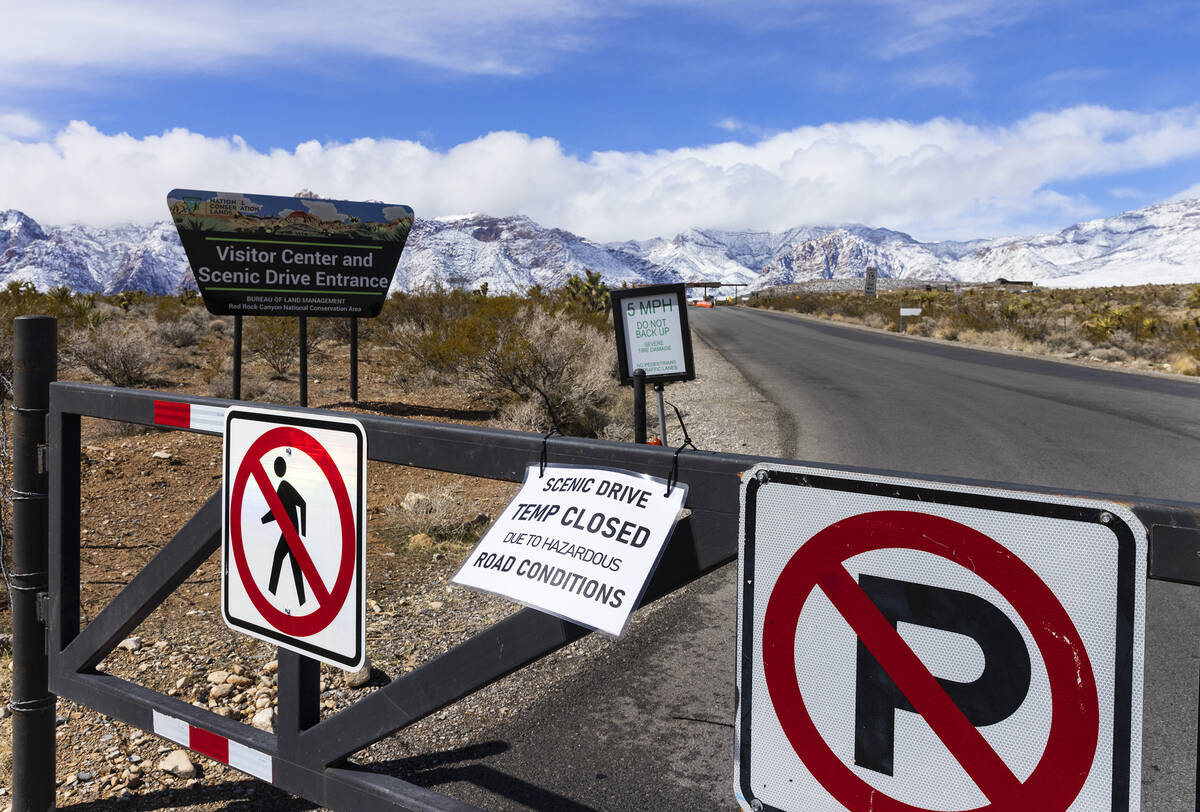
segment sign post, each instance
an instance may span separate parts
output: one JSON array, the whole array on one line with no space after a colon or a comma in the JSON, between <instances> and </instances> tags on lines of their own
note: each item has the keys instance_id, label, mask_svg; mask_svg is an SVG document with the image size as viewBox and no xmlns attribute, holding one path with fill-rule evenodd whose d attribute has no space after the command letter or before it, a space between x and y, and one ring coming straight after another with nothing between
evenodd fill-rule
<instances>
[{"instance_id":1,"label":"sign post","mask_svg":"<svg viewBox=\"0 0 1200 812\"><path fill-rule=\"evenodd\" d=\"M1144 636L1146 541L1143 525L1123 506L1090 500L789 466L759 465L744 477L739 622L739 698L734 790L743 809L812 810L1001 810L1025 808L1052 812L1137 809L1139 803L1142 670Z\"/></svg>"},{"instance_id":2,"label":"sign post","mask_svg":"<svg viewBox=\"0 0 1200 812\"><path fill-rule=\"evenodd\" d=\"M873 266L868 266L866 269L864 285L864 294L866 299L875 299L877 296L877 286L878 270Z\"/></svg>"},{"instance_id":3,"label":"sign post","mask_svg":"<svg viewBox=\"0 0 1200 812\"><path fill-rule=\"evenodd\" d=\"M660 429L664 435L661 439L665 445L665 415L662 399L662 387L666 382L693 379L695 375L686 299L685 284L675 284L616 290L610 292L621 384L635 386L635 414L644 395L639 396L635 372L640 370L645 373L644 382L653 384L659 395ZM635 420L635 433L644 431L642 424ZM641 406L644 421L644 401Z\"/></svg>"},{"instance_id":4,"label":"sign post","mask_svg":"<svg viewBox=\"0 0 1200 812\"><path fill-rule=\"evenodd\" d=\"M915 317L921 315L922 311L921 307L905 307L901 306L899 310L899 330L902 334L904 332L903 319L906 316Z\"/></svg>"},{"instance_id":5,"label":"sign post","mask_svg":"<svg viewBox=\"0 0 1200 812\"><path fill-rule=\"evenodd\" d=\"M306 317L377 317L387 296L398 261L413 225L413 209L407 205L180 189L170 191L166 200L206 308L215 315L234 315L236 335L240 338L243 315L300 317L301 403L307 405ZM235 339L234 398L240 398L241 346ZM356 365L350 376L357 383ZM352 366L358 361L354 346Z\"/></svg>"},{"instance_id":6,"label":"sign post","mask_svg":"<svg viewBox=\"0 0 1200 812\"><path fill-rule=\"evenodd\" d=\"M224 414L224 441L222 608L226 624L236 630L346 670L358 670L365 660L365 487L366 435L360 423L350 418L311 417L289 412L233 407Z\"/></svg>"}]
</instances>

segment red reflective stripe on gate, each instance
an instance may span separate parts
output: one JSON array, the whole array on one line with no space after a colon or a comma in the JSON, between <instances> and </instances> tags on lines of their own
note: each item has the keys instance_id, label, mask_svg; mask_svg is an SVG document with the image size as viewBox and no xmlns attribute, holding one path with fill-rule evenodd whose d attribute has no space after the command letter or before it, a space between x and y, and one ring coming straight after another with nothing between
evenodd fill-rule
<instances>
[{"instance_id":1,"label":"red reflective stripe on gate","mask_svg":"<svg viewBox=\"0 0 1200 812\"><path fill-rule=\"evenodd\" d=\"M198 727L189 725L189 748L223 763L228 765L229 757L229 743L228 739Z\"/></svg>"},{"instance_id":2,"label":"red reflective stripe on gate","mask_svg":"<svg viewBox=\"0 0 1200 812\"><path fill-rule=\"evenodd\" d=\"M190 404L183 402L160 401L156 400L154 404L154 423L161 425L168 425L183 428L190 428L191 409Z\"/></svg>"}]
</instances>

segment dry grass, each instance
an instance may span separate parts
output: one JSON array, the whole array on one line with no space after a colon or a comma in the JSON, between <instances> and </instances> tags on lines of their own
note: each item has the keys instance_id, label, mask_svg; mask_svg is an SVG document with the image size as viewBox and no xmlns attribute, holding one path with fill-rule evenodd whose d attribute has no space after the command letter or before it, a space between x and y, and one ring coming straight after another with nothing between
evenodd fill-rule
<instances>
[{"instance_id":1,"label":"dry grass","mask_svg":"<svg viewBox=\"0 0 1200 812\"><path fill-rule=\"evenodd\" d=\"M1200 376L1200 361L1195 356L1191 355L1177 354L1170 359L1170 371L1178 374L1190 376Z\"/></svg>"},{"instance_id":2,"label":"dry grass","mask_svg":"<svg viewBox=\"0 0 1200 812\"><path fill-rule=\"evenodd\" d=\"M1075 290L1000 288L982 285L968 288L957 299L952 290L914 290L884 292L872 301L860 293L816 292L751 300L750 305L801 312L838 321L853 322L880 329L899 331L898 308L920 306L923 315L904 319L904 333L1024 352L1079 358L1187 374L1200 362L1200 285L1156 285Z\"/></svg>"}]
</instances>

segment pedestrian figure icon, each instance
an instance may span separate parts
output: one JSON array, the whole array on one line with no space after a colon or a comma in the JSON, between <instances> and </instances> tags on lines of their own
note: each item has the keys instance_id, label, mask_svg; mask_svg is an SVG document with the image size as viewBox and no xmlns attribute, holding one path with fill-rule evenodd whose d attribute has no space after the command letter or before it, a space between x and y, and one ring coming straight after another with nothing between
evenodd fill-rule
<instances>
[{"instance_id":1,"label":"pedestrian figure icon","mask_svg":"<svg viewBox=\"0 0 1200 812\"><path fill-rule=\"evenodd\" d=\"M277 594L278 583L284 558L290 558L296 593L300 606L307 602L300 565L288 544L282 528L274 555L273 564L268 587L272 595ZM300 536L306 535L306 502L288 481L281 479L276 493L292 525ZM276 476L283 478L286 472L286 464L283 456L275 458L274 469ZM261 523L266 524L277 520L272 511L268 510L261 518Z\"/></svg>"}]
</instances>

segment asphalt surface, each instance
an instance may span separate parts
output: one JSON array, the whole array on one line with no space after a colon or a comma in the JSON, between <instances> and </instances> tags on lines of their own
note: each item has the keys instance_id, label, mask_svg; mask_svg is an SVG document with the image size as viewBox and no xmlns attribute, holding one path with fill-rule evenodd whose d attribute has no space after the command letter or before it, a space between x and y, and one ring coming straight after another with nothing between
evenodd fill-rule
<instances>
[{"instance_id":1,"label":"asphalt surface","mask_svg":"<svg viewBox=\"0 0 1200 812\"><path fill-rule=\"evenodd\" d=\"M1200 384L1188 380L1119 372L1016 355L993 353L743 308L720 308L693 316L693 325L785 413L786 456L814 461L1189 502L1200 502ZM1148 585L1143 742L1143 804L1149 810L1194 809L1200 589L1151 580Z\"/></svg>"},{"instance_id":2,"label":"asphalt surface","mask_svg":"<svg viewBox=\"0 0 1200 812\"><path fill-rule=\"evenodd\" d=\"M1190 502L1200 501L1200 386L1190 381L1116 372L912 339L741 308L690 311L693 329L707 338L782 410L787 444L778 455L802 460ZM727 566L675 597L630 636L609 660L595 663L581 679L539 704L526 718L495 726L478 745L453 755L418 782L487 809L624 810L735 809L732 794L733 632L736 613L735 573ZM1142 808L1153 810L1192 810L1195 772L1200 589L1151 581L1148 590Z\"/></svg>"}]
</instances>

